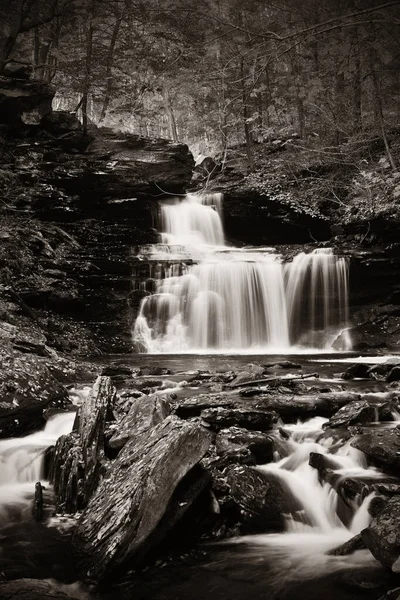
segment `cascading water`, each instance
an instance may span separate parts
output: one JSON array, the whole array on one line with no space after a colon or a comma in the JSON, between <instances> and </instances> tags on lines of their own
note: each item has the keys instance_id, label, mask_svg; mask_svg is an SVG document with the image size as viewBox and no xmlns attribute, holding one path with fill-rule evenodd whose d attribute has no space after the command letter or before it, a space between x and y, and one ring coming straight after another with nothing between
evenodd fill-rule
<instances>
[{"instance_id":1,"label":"cascading water","mask_svg":"<svg viewBox=\"0 0 400 600\"><path fill-rule=\"evenodd\" d=\"M271 248L249 249L237 249L225 246L221 215L222 200L220 194L206 195L188 195L184 200L173 199L161 204L161 247L154 247L146 257L153 265L150 294L143 298L133 331L133 339L138 350L145 352L227 352L231 351L292 352L301 347L305 349L329 349L333 341L346 326L348 321L348 268L346 259L334 255L331 249L319 249L296 256L292 262L283 263L282 257ZM348 339L343 350L351 348Z\"/></svg>"},{"instance_id":2,"label":"cascading water","mask_svg":"<svg viewBox=\"0 0 400 600\"><path fill-rule=\"evenodd\" d=\"M57 415L47 421L45 429L22 438L13 438L0 441L0 522L8 519L9 510L15 511L16 507L22 512L30 509L35 483L43 479L44 475L44 453L47 448L55 443L59 436L71 432L76 413L70 412Z\"/></svg>"}]
</instances>

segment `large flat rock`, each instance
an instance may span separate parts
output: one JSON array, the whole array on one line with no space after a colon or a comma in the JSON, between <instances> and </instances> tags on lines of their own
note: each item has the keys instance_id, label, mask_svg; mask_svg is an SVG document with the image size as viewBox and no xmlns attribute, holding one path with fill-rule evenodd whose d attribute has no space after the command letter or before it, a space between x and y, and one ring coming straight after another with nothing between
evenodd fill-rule
<instances>
[{"instance_id":1,"label":"large flat rock","mask_svg":"<svg viewBox=\"0 0 400 600\"><path fill-rule=\"evenodd\" d=\"M183 421L174 417L168 417L150 431L146 430L128 441L100 484L79 521L74 538L74 546L81 558L82 566L89 579L101 582L124 569L128 563L131 567L152 549L152 539L159 543L159 538L155 533L158 526L167 509L172 496L179 483L190 470L203 458L210 444L209 434L201 426ZM169 530L163 523L165 536Z\"/></svg>"}]
</instances>

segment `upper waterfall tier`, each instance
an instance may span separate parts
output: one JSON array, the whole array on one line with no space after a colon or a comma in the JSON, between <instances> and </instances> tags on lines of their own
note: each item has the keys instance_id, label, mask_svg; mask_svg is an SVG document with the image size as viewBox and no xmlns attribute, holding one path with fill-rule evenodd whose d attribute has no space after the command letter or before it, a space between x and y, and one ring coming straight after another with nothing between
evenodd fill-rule
<instances>
[{"instance_id":1,"label":"upper waterfall tier","mask_svg":"<svg viewBox=\"0 0 400 600\"><path fill-rule=\"evenodd\" d=\"M163 202L161 208L161 241L166 244L195 246L202 245L224 245L224 235L221 218L221 194L197 195L189 194L183 199L175 198Z\"/></svg>"},{"instance_id":2,"label":"upper waterfall tier","mask_svg":"<svg viewBox=\"0 0 400 600\"><path fill-rule=\"evenodd\" d=\"M161 205L162 246L160 255L154 247L154 264L146 291L151 293L143 298L133 332L134 343L140 351L151 352L230 352L252 351L289 352L298 349L328 349L348 323L348 267L346 259L334 255L331 249L317 249L310 253L301 253L287 264L271 249L237 249L224 246L220 195L199 196L191 195L183 200L175 200ZM171 263L171 254L165 253L165 244L175 245L174 260L179 262ZM191 258L195 250L197 264L183 260L185 246ZM350 342L346 339L344 350L350 349Z\"/></svg>"}]
</instances>

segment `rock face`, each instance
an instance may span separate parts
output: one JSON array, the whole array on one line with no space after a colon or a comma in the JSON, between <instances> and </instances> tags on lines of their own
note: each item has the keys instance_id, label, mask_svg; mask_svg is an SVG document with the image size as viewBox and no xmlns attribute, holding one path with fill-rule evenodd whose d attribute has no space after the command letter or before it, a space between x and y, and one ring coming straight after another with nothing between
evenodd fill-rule
<instances>
[{"instance_id":1,"label":"rock face","mask_svg":"<svg viewBox=\"0 0 400 600\"><path fill-rule=\"evenodd\" d=\"M160 139L150 139L91 126L86 133L74 114L50 111L54 90L40 82L0 77L0 123L1 127L0 154L7 169L0 182L4 196L12 199L12 224L0 233L15 241L19 211L30 218L29 228L22 222L22 237L29 237L32 229L38 229L43 246L39 259L14 278L15 290L27 307L35 312L46 312L52 328L63 329L78 321L79 325L101 350L126 352L132 349L130 331L133 307L130 303L132 272L132 245L156 242L155 221L160 194L183 194L191 178L194 160L186 145ZM57 229L63 239L56 247L47 232ZM15 245L3 256L7 265L13 265ZM57 333L53 343L58 350L67 351L71 348L57 347Z\"/></svg>"},{"instance_id":2,"label":"rock face","mask_svg":"<svg viewBox=\"0 0 400 600\"><path fill-rule=\"evenodd\" d=\"M395 474L400 472L400 429L396 428L389 430L377 430L361 435L352 441L351 445L355 448L364 452L373 464L388 472L392 472Z\"/></svg>"},{"instance_id":3,"label":"rock face","mask_svg":"<svg viewBox=\"0 0 400 600\"><path fill-rule=\"evenodd\" d=\"M381 512L372 522L369 527L361 531L362 539L366 546L374 556L378 560L386 567L391 569L394 573L400 573L400 498L394 497L388 501Z\"/></svg>"},{"instance_id":4,"label":"rock face","mask_svg":"<svg viewBox=\"0 0 400 600\"><path fill-rule=\"evenodd\" d=\"M165 512L174 490L185 475L201 460L208 448L210 442L206 431L197 425L185 422L173 417L167 417L162 423L128 441L113 464L113 468L108 473L99 486L78 524L74 539L75 548L82 558L83 567L89 577L101 582L112 574L114 577L131 559L140 560L152 548L151 537Z\"/></svg>"},{"instance_id":5,"label":"rock face","mask_svg":"<svg viewBox=\"0 0 400 600\"><path fill-rule=\"evenodd\" d=\"M18 436L42 428L45 423L44 410L50 408L62 409L71 405L67 391L53 376L39 358L33 355L22 355L17 352L7 352L3 348L0 352L0 438Z\"/></svg>"},{"instance_id":6,"label":"rock face","mask_svg":"<svg viewBox=\"0 0 400 600\"><path fill-rule=\"evenodd\" d=\"M56 495L58 509L72 514L86 506L98 484L105 461L104 440L104 433L106 422L110 417L111 407L115 398L115 390L109 377L98 377L87 400L80 409L75 423L74 432L66 436L62 436L57 442L52 463L51 477Z\"/></svg>"},{"instance_id":7,"label":"rock face","mask_svg":"<svg viewBox=\"0 0 400 600\"><path fill-rule=\"evenodd\" d=\"M18 125L22 122L28 125L37 125L43 117L51 112L52 102L55 92L53 88L47 84L37 81L29 81L12 77L8 78L0 75L0 123L10 125Z\"/></svg>"}]
</instances>

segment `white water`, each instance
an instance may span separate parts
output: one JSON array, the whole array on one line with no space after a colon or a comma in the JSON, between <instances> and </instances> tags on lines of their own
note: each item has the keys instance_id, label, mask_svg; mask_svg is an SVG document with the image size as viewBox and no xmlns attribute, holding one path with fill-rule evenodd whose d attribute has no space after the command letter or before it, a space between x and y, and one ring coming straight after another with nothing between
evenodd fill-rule
<instances>
[{"instance_id":1,"label":"white water","mask_svg":"<svg viewBox=\"0 0 400 600\"><path fill-rule=\"evenodd\" d=\"M278 353L315 349L329 350L333 341L346 328L348 321L348 268L346 259L334 255L331 249L318 249L307 254L302 252L291 262L284 264L280 255L270 248L252 249L238 249L225 246L221 216L221 194L203 195L189 195L183 200L172 199L161 205L161 247L155 246L141 255L150 261L151 294L143 298L133 331L133 339L137 348L145 352L237 352L256 351ZM343 350L350 349L350 340L345 340Z\"/></svg>"},{"instance_id":2,"label":"white water","mask_svg":"<svg viewBox=\"0 0 400 600\"><path fill-rule=\"evenodd\" d=\"M60 436L69 433L72 429L76 413L62 413L51 418L46 424L45 429L22 438L13 438L0 441L0 519L4 520L11 508L29 512L36 482L43 480L44 453L47 448L55 443Z\"/></svg>"},{"instance_id":3,"label":"white water","mask_svg":"<svg viewBox=\"0 0 400 600\"><path fill-rule=\"evenodd\" d=\"M344 557L328 556L326 552L340 546L369 525L372 519L368 511L373 493L364 498L357 497L347 501L350 518L346 526L342 521L338 510L340 499L336 490L338 481L334 488L328 483L320 482L317 470L308 464L310 452L317 452L325 455L335 461L339 467L334 471L342 478L381 478L382 474L375 468L367 468L364 454L350 447L350 443L343 444L338 451L331 452L332 440L325 438L318 442L322 432L322 426L326 419L317 417L306 422L293 425L285 425L285 430L290 431L291 437L289 441L291 455L256 469L279 478L295 500L296 511L285 515L285 534L265 534L241 537L234 540L237 544L243 544L248 548L245 553L270 556L273 566L269 577L276 589L283 588L289 581L311 579L342 570L376 565L375 560L368 551L359 551Z\"/></svg>"}]
</instances>

